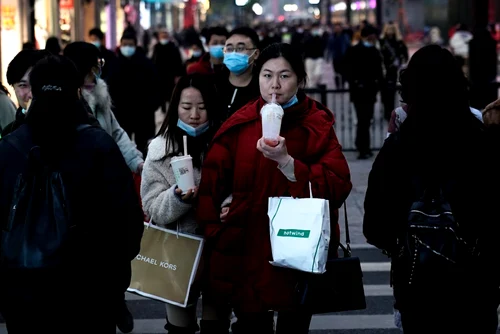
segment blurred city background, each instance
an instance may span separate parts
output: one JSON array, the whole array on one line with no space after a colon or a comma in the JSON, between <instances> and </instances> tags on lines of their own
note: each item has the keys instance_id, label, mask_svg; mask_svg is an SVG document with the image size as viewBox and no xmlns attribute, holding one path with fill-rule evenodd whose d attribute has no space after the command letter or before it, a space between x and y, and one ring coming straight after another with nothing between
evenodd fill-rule
<instances>
[{"instance_id":1,"label":"blurred city background","mask_svg":"<svg viewBox=\"0 0 500 334\"><path fill-rule=\"evenodd\" d=\"M355 27L365 20L379 27L390 21L397 22L407 44L411 45L424 43L433 28L438 28L445 44L457 23L464 23L471 27L475 26L478 20L487 22L495 32L499 30L500 14L500 0L299 0L118 0L114 1L102 0L1 0L1 68L4 76L6 66L22 47L24 43L30 42L35 44L37 48L44 48L47 39L52 36L59 37L63 45L75 40L88 40L88 32L91 28L98 27L106 34L106 47L113 50L119 43L122 32L127 25L131 25L143 36L147 37L147 33L159 26L166 27L169 31L181 34L185 29L194 28L199 31L204 27L223 24L229 28L241 25L250 25L256 27L264 23L272 29L285 25L295 25L299 22L318 21L326 28L337 22L347 26ZM147 38L143 38L138 44L144 44Z\"/></svg>"}]
</instances>

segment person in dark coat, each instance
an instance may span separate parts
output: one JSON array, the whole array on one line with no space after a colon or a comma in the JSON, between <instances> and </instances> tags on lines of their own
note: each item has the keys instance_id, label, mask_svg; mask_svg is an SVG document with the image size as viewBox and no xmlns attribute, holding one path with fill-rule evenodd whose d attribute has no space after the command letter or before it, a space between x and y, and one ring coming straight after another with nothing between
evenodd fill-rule
<instances>
[{"instance_id":1,"label":"person in dark coat","mask_svg":"<svg viewBox=\"0 0 500 334\"><path fill-rule=\"evenodd\" d=\"M179 48L171 38L169 34L166 30L162 30L158 34L159 39L153 50L152 60L155 65L161 79L160 84L161 84L160 91L162 102L161 106L163 112L166 112L166 103L170 101L172 93L176 83L185 73Z\"/></svg>"},{"instance_id":2,"label":"person in dark coat","mask_svg":"<svg viewBox=\"0 0 500 334\"><path fill-rule=\"evenodd\" d=\"M362 39L358 44L348 49L345 57L346 63L345 74L349 83L351 100L355 107L357 119L356 146L359 153L359 159L366 159L372 156L370 141L370 130L371 120L373 119L375 103L380 86L384 79L383 68L383 62L381 54L375 46L377 39L377 30L373 27L369 25L363 28L361 33Z\"/></svg>"},{"instance_id":3,"label":"person in dark coat","mask_svg":"<svg viewBox=\"0 0 500 334\"><path fill-rule=\"evenodd\" d=\"M113 102L115 116L121 126L131 138L135 133L135 141L139 150L146 156L147 143L155 134L155 124L154 119L155 111L158 110L162 103L160 78L154 65L137 46L137 38L135 34L127 32L122 35L120 47L118 51L118 59L117 70L113 72L108 81L109 92Z\"/></svg>"},{"instance_id":4,"label":"person in dark coat","mask_svg":"<svg viewBox=\"0 0 500 334\"><path fill-rule=\"evenodd\" d=\"M490 34L492 33L484 27L477 27L474 32L474 36L469 43L469 78L471 85L470 89L471 101L471 106L478 109L483 109L492 101L497 99L498 95L498 88L496 84L498 56L497 53L497 43Z\"/></svg>"},{"instance_id":5,"label":"person in dark coat","mask_svg":"<svg viewBox=\"0 0 500 334\"><path fill-rule=\"evenodd\" d=\"M90 127L77 132L77 126L89 123L88 112L78 95L82 82L73 63L65 57L51 56L40 61L32 70L30 80L34 101L23 125L0 141L0 225L5 232L12 205L18 175L23 174L31 164L26 155L30 152L38 152L44 167L60 173L65 189L66 207L72 209L68 219L73 227L72 233L61 237L66 241L59 251L64 255L54 266L37 269L23 268L17 271L0 263L0 311L6 322L8 333L15 334L43 332L60 334L65 333L93 333L97 325L100 333L116 333L115 321L116 309L114 305L117 294L123 293L122 286L129 283L123 276L123 268L130 268L130 262L138 254L143 230L143 216L130 172L117 145L105 131L97 127ZM21 150L12 145L14 141L18 141ZM98 296L98 303L88 296ZM43 213L38 213L39 219L43 219Z\"/></svg>"},{"instance_id":6,"label":"person in dark coat","mask_svg":"<svg viewBox=\"0 0 500 334\"><path fill-rule=\"evenodd\" d=\"M392 259L391 281L397 305L400 311L404 333L496 333L500 277L494 264L500 261L498 238L500 233L499 192L498 142L491 142L482 122L470 111L467 79L449 51L437 45L423 47L413 55L406 70L401 74L402 97L409 109L408 116L398 131L390 135L377 157L370 172L364 207L363 232L368 242L390 255ZM460 224L458 230L453 231L470 246L467 260L435 275L409 276L413 258L409 258L406 244L410 211L414 202L422 198L422 191L430 185L439 185L442 198L450 205L452 217ZM442 240L443 249L449 244Z\"/></svg>"}]
</instances>

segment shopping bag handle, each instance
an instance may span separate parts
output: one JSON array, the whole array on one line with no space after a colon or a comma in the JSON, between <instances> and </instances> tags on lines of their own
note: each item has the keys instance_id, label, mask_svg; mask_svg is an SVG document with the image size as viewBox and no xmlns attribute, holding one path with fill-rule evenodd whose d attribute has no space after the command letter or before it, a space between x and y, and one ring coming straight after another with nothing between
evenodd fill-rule
<instances>
[{"instance_id":1,"label":"shopping bag handle","mask_svg":"<svg viewBox=\"0 0 500 334\"><path fill-rule=\"evenodd\" d=\"M344 210L345 225L346 241L346 246L344 246L341 242L339 237L338 246L343 250L344 254L344 257L351 257L351 254L350 237L347 210L346 204L345 200L343 204ZM309 182L309 186L310 198L313 198L312 189L312 184L313 183Z\"/></svg>"},{"instance_id":2,"label":"shopping bag handle","mask_svg":"<svg viewBox=\"0 0 500 334\"><path fill-rule=\"evenodd\" d=\"M348 221L348 217L347 212L346 203L345 201L343 205L344 209L345 226L346 242L346 246L344 247L340 241L339 239L339 244L342 249L344 252L344 257L351 257L350 237Z\"/></svg>"}]
</instances>

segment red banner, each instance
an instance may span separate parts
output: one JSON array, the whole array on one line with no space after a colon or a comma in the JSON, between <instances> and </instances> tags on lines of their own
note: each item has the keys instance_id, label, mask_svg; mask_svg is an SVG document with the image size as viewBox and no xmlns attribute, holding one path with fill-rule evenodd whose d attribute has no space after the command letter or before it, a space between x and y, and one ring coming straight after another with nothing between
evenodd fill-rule
<instances>
[{"instance_id":1,"label":"red banner","mask_svg":"<svg viewBox=\"0 0 500 334\"><path fill-rule=\"evenodd\" d=\"M192 26L194 26L195 21L195 17L196 7L197 3L196 0L189 0L186 2L184 2L185 6L184 11L184 28L188 28Z\"/></svg>"},{"instance_id":2,"label":"red banner","mask_svg":"<svg viewBox=\"0 0 500 334\"><path fill-rule=\"evenodd\" d=\"M72 0L60 0L60 9L70 9L74 8L74 1Z\"/></svg>"}]
</instances>

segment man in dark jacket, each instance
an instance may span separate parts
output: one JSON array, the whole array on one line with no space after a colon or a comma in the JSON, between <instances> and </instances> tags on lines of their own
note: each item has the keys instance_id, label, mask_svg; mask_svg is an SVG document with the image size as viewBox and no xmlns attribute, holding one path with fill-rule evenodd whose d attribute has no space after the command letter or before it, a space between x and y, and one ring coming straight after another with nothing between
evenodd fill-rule
<instances>
[{"instance_id":1,"label":"man in dark jacket","mask_svg":"<svg viewBox=\"0 0 500 334\"><path fill-rule=\"evenodd\" d=\"M160 86L161 88L161 83L155 66L137 46L137 37L132 31L126 31L121 39L121 45L118 51L118 59L117 70L113 72L108 81L109 92L114 104L114 112L117 120L123 129L132 137L133 132L135 135L135 141L139 150L140 150L146 155L147 142L155 135L155 125L154 118L155 112L160 106L162 102Z\"/></svg>"},{"instance_id":2,"label":"man in dark jacket","mask_svg":"<svg viewBox=\"0 0 500 334\"><path fill-rule=\"evenodd\" d=\"M152 58L152 60L155 65L161 80L160 84L162 103L162 111L166 113L166 103L170 101L171 96L176 83L185 73L179 48L171 38L166 30L158 32L159 41L154 47Z\"/></svg>"},{"instance_id":3,"label":"man in dark jacket","mask_svg":"<svg viewBox=\"0 0 500 334\"><path fill-rule=\"evenodd\" d=\"M357 121L356 146L359 153L359 159L366 159L372 156L370 144L370 127L374 112L374 107L377 95L384 76L383 71L383 62L381 54L375 45L377 39L376 30L374 27L368 25L363 28L361 34L362 40L356 45L348 49L345 56L346 64L346 75L350 88L350 96L356 110Z\"/></svg>"},{"instance_id":4,"label":"man in dark jacket","mask_svg":"<svg viewBox=\"0 0 500 334\"><path fill-rule=\"evenodd\" d=\"M21 50L10 63L6 74L8 83L10 85L14 88L19 107L17 111L15 120L4 128L1 133L1 137L5 137L5 136L19 127L23 122L27 111L32 99L31 87L29 83L29 77L32 67L40 60L50 54L46 51L40 50Z\"/></svg>"}]
</instances>

